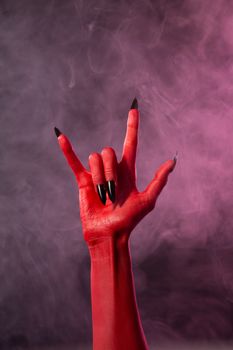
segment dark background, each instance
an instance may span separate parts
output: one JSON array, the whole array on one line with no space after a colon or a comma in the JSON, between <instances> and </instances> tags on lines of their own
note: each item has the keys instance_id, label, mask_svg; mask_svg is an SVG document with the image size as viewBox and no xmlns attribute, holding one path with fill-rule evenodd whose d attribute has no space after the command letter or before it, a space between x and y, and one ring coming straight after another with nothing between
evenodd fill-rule
<instances>
[{"instance_id":1,"label":"dark background","mask_svg":"<svg viewBox=\"0 0 233 350\"><path fill-rule=\"evenodd\" d=\"M138 99L141 114L137 160L137 181L139 190L143 190L151 180L159 165L179 152L177 165L153 210L136 228L131 236L131 250L138 304L145 333L150 347L168 342L174 344L230 344L233 340L233 164L233 105L233 2L229 0L148 0L122 1L46 0L32 1L0 0L0 330L0 347L33 346L54 346L75 344L83 349L91 344L90 262L88 250L83 239L78 204L78 190L73 176L58 146L53 127L57 126L69 137L81 161L88 167L88 155L94 151L100 152L106 146L114 147L119 161L125 134L128 110L134 97Z\"/></svg>"}]
</instances>

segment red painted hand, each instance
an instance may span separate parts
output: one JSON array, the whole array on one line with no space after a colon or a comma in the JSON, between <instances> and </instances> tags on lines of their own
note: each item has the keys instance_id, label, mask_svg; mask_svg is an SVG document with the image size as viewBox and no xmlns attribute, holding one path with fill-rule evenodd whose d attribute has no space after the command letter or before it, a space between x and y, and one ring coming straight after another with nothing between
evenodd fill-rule
<instances>
[{"instance_id":1,"label":"red painted hand","mask_svg":"<svg viewBox=\"0 0 233 350\"><path fill-rule=\"evenodd\" d=\"M97 240L107 236L120 235L124 238L128 238L132 230L142 218L154 208L158 196L165 185L166 185L169 173L174 169L177 160L168 160L160 166L151 182L144 191L138 192L136 185L136 177L135 164L138 139L139 113L138 109L131 109L128 114L127 128L126 133L121 161L118 164L114 149L110 147L106 147L102 150L101 155L97 153L92 153L89 157L89 161L90 171L85 168L73 151L71 144L67 137L63 133L58 136L59 145L75 175L79 189L80 216L83 228L84 238L89 245ZM116 185L115 190L116 196L114 204L107 196L105 206L101 201L97 191L97 184L104 184L113 179Z\"/></svg>"}]
</instances>

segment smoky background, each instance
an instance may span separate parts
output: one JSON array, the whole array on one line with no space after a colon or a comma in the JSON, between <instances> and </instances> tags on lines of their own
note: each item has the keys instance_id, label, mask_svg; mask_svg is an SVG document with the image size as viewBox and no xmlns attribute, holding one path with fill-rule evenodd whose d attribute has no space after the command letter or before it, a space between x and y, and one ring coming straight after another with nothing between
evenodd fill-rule
<instances>
[{"instance_id":1,"label":"smoky background","mask_svg":"<svg viewBox=\"0 0 233 350\"><path fill-rule=\"evenodd\" d=\"M127 114L133 98L137 96L140 112L140 124L137 160L137 182L139 190L143 190L151 180L158 166L178 153L178 162L158 200L155 209L135 228L130 241L137 299L144 330L151 348L162 348L168 343L192 349L193 342L200 348L220 349L233 343L233 218L232 214L233 182L233 119L232 115L233 69L233 2L229 0L151 0L120 1L48 0L32 1L0 0L0 254L0 348L76 346L83 350L91 346L90 260L87 248L83 239L78 204L78 190L72 173L59 149L53 128L57 126L70 138L77 154L85 166L88 166L88 155L94 151L100 152L106 146L114 147L119 161L126 129Z\"/></svg>"}]
</instances>

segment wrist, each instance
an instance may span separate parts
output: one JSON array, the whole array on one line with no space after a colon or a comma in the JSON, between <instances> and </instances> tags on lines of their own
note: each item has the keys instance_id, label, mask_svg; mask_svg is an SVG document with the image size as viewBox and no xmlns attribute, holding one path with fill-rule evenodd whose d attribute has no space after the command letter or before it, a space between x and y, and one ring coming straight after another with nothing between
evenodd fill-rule
<instances>
[{"instance_id":1,"label":"wrist","mask_svg":"<svg viewBox=\"0 0 233 350\"><path fill-rule=\"evenodd\" d=\"M91 260L93 261L96 260L100 260L110 258L117 254L127 254L129 250L129 234L127 233L124 233L120 234L114 234L106 236L103 236L95 239L89 240L87 244L89 251Z\"/></svg>"}]
</instances>

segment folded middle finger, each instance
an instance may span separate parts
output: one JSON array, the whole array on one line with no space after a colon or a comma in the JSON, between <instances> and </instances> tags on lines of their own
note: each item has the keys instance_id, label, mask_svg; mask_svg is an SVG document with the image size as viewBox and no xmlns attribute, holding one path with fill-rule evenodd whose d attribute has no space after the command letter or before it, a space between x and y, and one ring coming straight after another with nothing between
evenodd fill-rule
<instances>
[{"instance_id":1,"label":"folded middle finger","mask_svg":"<svg viewBox=\"0 0 233 350\"><path fill-rule=\"evenodd\" d=\"M110 200L114 203L116 198L116 194L117 176L117 160L115 152L112 147L105 147L102 151L101 153L103 161L104 168L105 178L107 182L107 189Z\"/></svg>"}]
</instances>

